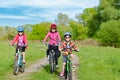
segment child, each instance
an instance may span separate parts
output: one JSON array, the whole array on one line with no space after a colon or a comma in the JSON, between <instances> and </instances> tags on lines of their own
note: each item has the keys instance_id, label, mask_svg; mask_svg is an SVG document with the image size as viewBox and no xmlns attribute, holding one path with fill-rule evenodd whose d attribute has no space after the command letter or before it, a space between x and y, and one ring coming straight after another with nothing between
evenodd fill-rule
<instances>
[{"instance_id":1,"label":"child","mask_svg":"<svg viewBox=\"0 0 120 80\"><path fill-rule=\"evenodd\" d=\"M61 40L60 36L57 30L57 25L55 24L51 24L50 32L48 32L48 33L45 37L43 41L45 43L48 38L50 39L48 45L47 54L48 60L49 58L49 52L52 48L52 46L54 46L55 56L56 69L57 67L58 69L58 58L60 55L60 51L58 49L58 45Z\"/></svg>"},{"instance_id":2,"label":"child","mask_svg":"<svg viewBox=\"0 0 120 80\"><path fill-rule=\"evenodd\" d=\"M63 51L64 55L63 53L63 59L62 72L61 71L60 76L63 76L64 74L64 70L66 63L66 56L69 52L70 54L71 60L73 60L72 48L74 48L74 50L79 51L79 50L75 44L71 41L71 33L70 32L66 32L64 35L65 40L60 47L60 49L58 50Z\"/></svg>"},{"instance_id":3,"label":"child","mask_svg":"<svg viewBox=\"0 0 120 80\"><path fill-rule=\"evenodd\" d=\"M23 26L18 26L17 31L18 29L18 34L16 35L11 43L11 45L14 45L15 42L17 42L17 46L22 46L22 51L23 59L23 63L25 63L25 50L28 44L27 41L26 35L24 34L24 30ZM18 47L16 47L16 52L17 54Z\"/></svg>"}]
</instances>

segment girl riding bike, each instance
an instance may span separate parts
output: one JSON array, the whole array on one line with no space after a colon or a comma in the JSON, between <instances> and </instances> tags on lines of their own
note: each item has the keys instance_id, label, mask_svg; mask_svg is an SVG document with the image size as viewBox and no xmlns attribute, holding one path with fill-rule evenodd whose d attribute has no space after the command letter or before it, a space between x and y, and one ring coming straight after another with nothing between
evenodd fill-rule
<instances>
[{"instance_id":1,"label":"girl riding bike","mask_svg":"<svg viewBox=\"0 0 120 80\"><path fill-rule=\"evenodd\" d=\"M22 46L22 51L23 59L23 63L25 63L25 50L28 44L26 36L24 33L24 27L22 26L18 26L17 30L18 32L19 33L15 36L10 45L14 45L15 42L17 42L16 52L17 54L18 46Z\"/></svg>"},{"instance_id":2,"label":"girl riding bike","mask_svg":"<svg viewBox=\"0 0 120 80\"><path fill-rule=\"evenodd\" d=\"M49 51L52 50L53 45L54 46L55 56L55 60L56 68L58 68L58 57L60 56L60 52L58 48L58 45L61 40L60 36L57 30L57 25L55 24L51 24L51 26L50 30L46 36L45 37L43 41L46 45L46 41L49 37L50 40L48 44L47 55L48 60L49 58Z\"/></svg>"},{"instance_id":3,"label":"girl riding bike","mask_svg":"<svg viewBox=\"0 0 120 80\"><path fill-rule=\"evenodd\" d=\"M66 63L67 54L70 53L71 60L73 60L72 48L73 49L76 51L79 51L78 47L75 45L76 44L72 42L71 39L71 33L70 32L66 32L64 35L65 40L61 43L63 44L61 45L59 50L62 51L63 51L63 59L62 72L61 71L60 76L64 76L64 70Z\"/></svg>"}]
</instances>

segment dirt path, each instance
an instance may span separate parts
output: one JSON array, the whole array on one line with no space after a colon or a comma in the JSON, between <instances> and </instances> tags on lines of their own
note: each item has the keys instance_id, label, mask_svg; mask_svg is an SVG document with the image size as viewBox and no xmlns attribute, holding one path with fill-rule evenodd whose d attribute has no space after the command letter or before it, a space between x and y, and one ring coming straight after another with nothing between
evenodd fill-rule
<instances>
[{"instance_id":1,"label":"dirt path","mask_svg":"<svg viewBox=\"0 0 120 80\"><path fill-rule=\"evenodd\" d=\"M13 75L7 80L30 80L25 77L25 76L29 75L34 72L36 72L42 68L43 67L47 65L48 64L48 60L47 62L46 58L43 58L37 61L33 64L31 65L27 68L26 68L24 73L21 73L17 75Z\"/></svg>"},{"instance_id":2,"label":"dirt path","mask_svg":"<svg viewBox=\"0 0 120 80\"><path fill-rule=\"evenodd\" d=\"M33 64L31 65L27 68L26 68L24 73L21 73L16 76L17 75L13 75L6 80L30 80L26 78L28 77L25 77L33 73L34 72L36 72L40 70L40 69L48 64L48 60L47 62L46 58L43 58L37 61ZM75 55L74 54L74 59L73 64L76 66L80 65L79 64L79 61L77 56ZM77 67L73 70L73 80L77 80L76 75ZM61 79L60 78L60 80L61 80Z\"/></svg>"}]
</instances>

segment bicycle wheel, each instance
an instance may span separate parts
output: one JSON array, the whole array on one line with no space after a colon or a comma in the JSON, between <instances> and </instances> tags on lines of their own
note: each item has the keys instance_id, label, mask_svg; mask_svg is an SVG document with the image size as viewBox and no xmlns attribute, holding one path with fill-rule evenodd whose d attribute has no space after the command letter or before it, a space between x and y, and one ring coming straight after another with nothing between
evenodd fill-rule
<instances>
[{"instance_id":1,"label":"bicycle wheel","mask_svg":"<svg viewBox=\"0 0 120 80\"><path fill-rule=\"evenodd\" d=\"M65 65L64 74L65 79L67 79L67 65Z\"/></svg>"},{"instance_id":2,"label":"bicycle wheel","mask_svg":"<svg viewBox=\"0 0 120 80\"><path fill-rule=\"evenodd\" d=\"M49 58L50 68L50 72L53 73L54 71L54 58L52 53L51 52L49 56L50 60Z\"/></svg>"},{"instance_id":3,"label":"bicycle wheel","mask_svg":"<svg viewBox=\"0 0 120 80\"><path fill-rule=\"evenodd\" d=\"M17 57L15 57L14 64L14 70L13 74L16 75L17 75L19 71L19 67L18 63L19 59L18 61Z\"/></svg>"},{"instance_id":4,"label":"bicycle wheel","mask_svg":"<svg viewBox=\"0 0 120 80\"><path fill-rule=\"evenodd\" d=\"M67 76L68 80L72 80L72 63L70 61L68 65L68 69Z\"/></svg>"},{"instance_id":5,"label":"bicycle wheel","mask_svg":"<svg viewBox=\"0 0 120 80\"><path fill-rule=\"evenodd\" d=\"M20 63L20 72L24 72L25 68L25 64L23 64L23 56L21 54Z\"/></svg>"},{"instance_id":6,"label":"bicycle wheel","mask_svg":"<svg viewBox=\"0 0 120 80\"><path fill-rule=\"evenodd\" d=\"M20 72L22 72L22 74L25 70L25 64L21 64L23 65L20 67Z\"/></svg>"}]
</instances>

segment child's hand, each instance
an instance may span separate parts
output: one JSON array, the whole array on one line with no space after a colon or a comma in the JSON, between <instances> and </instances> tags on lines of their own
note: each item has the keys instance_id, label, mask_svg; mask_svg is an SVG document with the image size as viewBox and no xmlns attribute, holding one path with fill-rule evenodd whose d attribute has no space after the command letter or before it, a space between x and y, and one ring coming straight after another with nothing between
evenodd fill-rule
<instances>
[{"instance_id":1,"label":"child's hand","mask_svg":"<svg viewBox=\"0 0 120 80\"><path fill-rule=\"evenodd\" d=\"M59 51L62 51L60 48Z\"/></svg>"},{"instance_id":2,"label":"child's hand","mask_svg":"<svg viewBox=\"0 0 120 80\"><path fill-rule=\"evenodd\" d=\"M78 49L75 51L79 52L81 50Z\"/></svg>"},{"instance_id":3,"label":"child's hand","mask_svg":"<svg viewBox=\"0 0 120 80\"><path fill-rule=\"evenodd\" d=\"M10 43L9 46L13 46L15 45Z\"/></svg>"}]
</instances>

